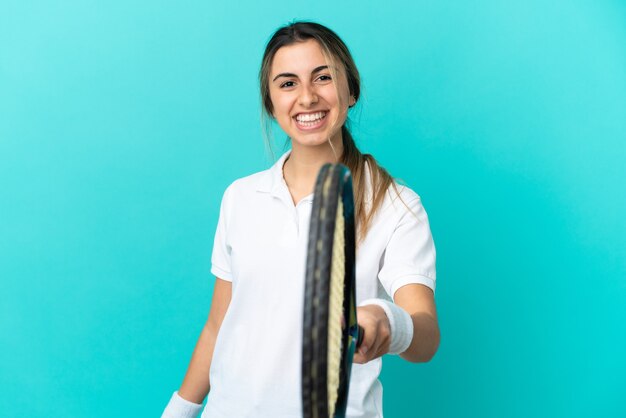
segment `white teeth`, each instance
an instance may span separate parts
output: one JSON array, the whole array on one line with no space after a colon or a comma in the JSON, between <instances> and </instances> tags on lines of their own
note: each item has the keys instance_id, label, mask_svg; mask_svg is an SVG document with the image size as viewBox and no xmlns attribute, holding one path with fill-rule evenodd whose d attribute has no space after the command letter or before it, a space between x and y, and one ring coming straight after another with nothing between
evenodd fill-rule
<instances>
[{"instance_id":1,"label":"white teeth","mask_svg":"<svg viewBox=\"0 0 626 418\"><path fill-rule=\"evenodd\" d=\"M296 116L296 119L300 122L309 122L316 121L323 118L326 114L326 112L316 112L318 113L310 114L300 114Z\"/></svg>"}]
</instances>

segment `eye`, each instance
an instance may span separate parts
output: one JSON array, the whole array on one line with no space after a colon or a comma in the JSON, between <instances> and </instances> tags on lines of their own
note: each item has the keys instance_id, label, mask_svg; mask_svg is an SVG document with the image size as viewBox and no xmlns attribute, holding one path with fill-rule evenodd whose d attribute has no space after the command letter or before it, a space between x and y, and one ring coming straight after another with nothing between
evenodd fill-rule
<instances>
[{"instance_id":1,"label":"eye","mask_svg":"<svg viewBox=\"0 0 626 418\"><path fill-rule=\"evenodd\" d=\"M326 74L322 75L320 75L317 80L322 81L328 81L332 80L332 77L330 75Z\"/></svg>"},{"instance_id":2,"label":"eye","mask_svg":"<svg viewBox=\"0 0 626 418\"><path fill-rule=\"evenodd\" d=\"M295 86L293 81L287 81L285 82L280 85L280 88L291 87Z\"/></svg>"}]
</instances>

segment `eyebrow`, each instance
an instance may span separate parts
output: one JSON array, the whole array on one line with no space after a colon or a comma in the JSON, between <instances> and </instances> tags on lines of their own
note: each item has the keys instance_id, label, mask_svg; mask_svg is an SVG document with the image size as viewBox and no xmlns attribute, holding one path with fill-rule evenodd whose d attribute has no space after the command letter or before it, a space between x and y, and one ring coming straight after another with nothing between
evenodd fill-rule
<instances>
[{"instance_id":1,"label":"eyebrow","mask_svg":"<svg viewBox=\"0 0 626 418\"><path fill-rule=\"evenodd\" d=\"M297 78L297 75L292 73L281 73L274 77L275 78L271 81L276 81L278 78L283 77L293 77ZM315 68L311 73L312 74L314 74L328 68L328 66L327 65L323 65Z\"/></svg>"}]
</instances>

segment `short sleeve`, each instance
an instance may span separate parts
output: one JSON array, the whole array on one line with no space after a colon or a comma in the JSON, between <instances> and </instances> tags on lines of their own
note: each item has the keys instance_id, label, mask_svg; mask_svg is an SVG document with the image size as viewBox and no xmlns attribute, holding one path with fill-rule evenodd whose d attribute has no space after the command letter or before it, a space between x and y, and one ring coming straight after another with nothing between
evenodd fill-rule
<instances>
[{"instance_id":1,"label":"short sleeve","mask_svg":"<svg viewBox=\"0 0 626 418\"><path fill-rule=\"evenodd\" d=\"M399 288L408 284L423 284L435 291L436 277L436 253L427 215L420 198L416 197L407 202L402 214L399 219L384 251L379 272L379 279L386 292L392 297Z\"/></svg>"},{"instance_id":2,"label":"short sleeve","mask_svg":"<svg viewBox=\"0 0 626 418\"><path fill-rule=\"evenodd\" d=\"M214 240L213 250L211 260L211 273L221 279L228 281L232 281L231 262L231 249L228 243L228 221L231 204L230 203L230 187L225 191L221 201L220 212Z\"/></svg>"}]
</instances>

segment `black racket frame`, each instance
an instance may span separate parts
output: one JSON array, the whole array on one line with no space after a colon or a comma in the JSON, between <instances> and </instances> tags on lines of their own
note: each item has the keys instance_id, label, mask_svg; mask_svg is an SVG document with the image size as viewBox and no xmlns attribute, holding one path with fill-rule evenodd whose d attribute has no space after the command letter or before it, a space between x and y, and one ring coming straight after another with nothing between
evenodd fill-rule
<instances>
[{"instance_id":1,"label":"black racket frame","mask_svg":"<svg viewBox=\"0 0 626 418\"><path fill-rule=\"evenodd\" d=\"M354 352L363 335L356 322L355 267L355 227L353 194L351 174L347 167L340 164L326 164L320 170L315 186L310 225L306 267L303 327L302 380L303 418L329 418L327 379L328 321L329 310L330 280L336 217L339 199L342 199L344 216L345 260L345 271L343 313L346 322L342 336L342 354L339 378L339 386L334 418L344 418L347 402L350 374ZM324 186L330 180L330 187ZM318 246L320 239L322 244Z\"/></svg>"}]
</instances>

